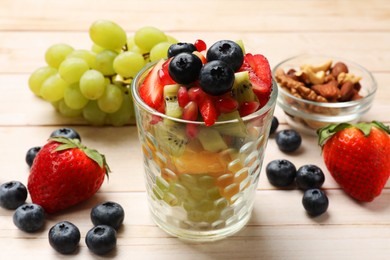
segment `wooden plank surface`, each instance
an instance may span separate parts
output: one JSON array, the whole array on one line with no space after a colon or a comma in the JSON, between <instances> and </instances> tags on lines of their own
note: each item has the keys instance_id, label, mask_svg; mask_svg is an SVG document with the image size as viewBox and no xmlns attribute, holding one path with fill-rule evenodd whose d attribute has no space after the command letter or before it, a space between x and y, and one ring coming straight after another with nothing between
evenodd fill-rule
<instances>
[{"instance_id":1,"label":"wooden plank surface","mask_svg":"<svg viewBox=\"0 0 390 260\"><path fill-rule=\"evenodd\" d=\"M105 154L112 170L110 178L92 199L62 213L50 215L44 230L31 234L19 231L12 222L12 211L0 209L0 259L14 258L47 259L97 259L96 255L89 252L83 240L87 231L92 227L89 212L92 206L104 200L112 200L121 203L125 208L126 216L123 228L119 232L117 249L106 257L97 258L120 259L390 259L390 181L388 181L381 196L371 203L358 203L347 196L329 174L321 158L321 151L315 136L304 135L302 147L295 154L285 154L278 150L273 136L269 139L263 166L274 159L286 158L298 166L310 163L320 166L326 174L325 188L331 203L326 214L313 219L306 215L301 204L302 192L295 189L280 190L269 184L263 170L257 189L253 215L245 228L230 238L214 243L188 243L172 237L162 231L152 222L147 208L141 151L135 126L115 127L89 127L83 119L63 118L47 103L34 96L28 89L27 82L30 72L44 64L43 54L49 45L60 42L68 43L77 48L90 48L91 42L87 33L90 24L96 19L111 19L123 26L129 35L142 26L153 25L183 41L193 41L200 38L210 43L223 38L242 39L250 52L260 52L267 56L272 66L291 56L306 52L328 54L350 59L364 66L372 72L378 84L378 89L372 109L363 117L362 121L380 120L390 125L390 1L384 0L369 1L361 0L303 0L295 1L281 0L269 1L247 0L240 1L228 0L168 0L164 1L120 0L0 0L0 141L2 145L0 152L0 183L12 180L27 181L28 169L24 161L25 153L30 147L43 144L53 130L61 126L71 126L76 128L83 138L83 142ZM47 234L49 227L58 221L65 219L76 223L83 235L78 252L68 257L61 256L48 245ZM281 123L280 129L290 128L285 121L283 111L277 107L275 113Z\"/></svg>"}]
</instances>

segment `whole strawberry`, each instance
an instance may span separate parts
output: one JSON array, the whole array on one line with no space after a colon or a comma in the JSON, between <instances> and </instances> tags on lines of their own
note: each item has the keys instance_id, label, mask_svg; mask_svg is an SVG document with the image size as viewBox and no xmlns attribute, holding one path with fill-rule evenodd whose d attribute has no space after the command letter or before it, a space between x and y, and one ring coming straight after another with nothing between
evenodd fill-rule
<instances>
[{"instance_id":1,"label":"whole strawberry","mask_svg":"<svg viewBox=\"0 0 390 260\"><path fill-rule=\"evenodd\" d=\"M56 137L49 139L47 144L42 147L33 162L28 180L28 190L33 202L42 206L47 213L54 213L77 204L88 199L98 191L109 171L104 155L102 155L95 150L89 149L80 143L79 139L70 139L62 137Z\"/></svg>"},{"instance_id":2,"label":"whole strawberry","mask_svg":"<svg viewBox=\"0 0 390 260\"><path fill-rule=\"evenodd\" d=\"M356 200L364 202L370 202L376 197L380 195L390 175L390 128L379 122L374 121L371 123L359 123L354 125L343 123L337 125L333 124L318 130L319 142L323 150L323 156L326 166L333 177L344 190L348 194Z\"/></svg>"}]
</instances>

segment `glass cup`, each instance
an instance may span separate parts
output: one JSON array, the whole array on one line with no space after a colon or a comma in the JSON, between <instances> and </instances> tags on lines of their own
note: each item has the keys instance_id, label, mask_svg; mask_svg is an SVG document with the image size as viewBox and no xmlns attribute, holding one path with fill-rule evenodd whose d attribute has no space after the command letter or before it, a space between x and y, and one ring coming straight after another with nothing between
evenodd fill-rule
<instances>
[{"instance_id":1,"label":"glass cup","mask_svg":"<svg viewBox=\"0 0 390 260\"><path fill-rule=\"evenodd\" d=\"M132 87L138 133L143 153L143 159L148 203L153 219L158 226L171 235L183 239L197 241L210 241L222 239L235 233L244 227L250 218L254 203L255 195L276 101L277 93L277 88L274 81L271 96L267 104L256 112L243 118L231 118L225 121L217 121L213 126L207 126L202 122L188 121L167 116L151 108L140 98L138 90L147 74L154 64L147 64L133 80Z\"/></svg>"}]
</instances>

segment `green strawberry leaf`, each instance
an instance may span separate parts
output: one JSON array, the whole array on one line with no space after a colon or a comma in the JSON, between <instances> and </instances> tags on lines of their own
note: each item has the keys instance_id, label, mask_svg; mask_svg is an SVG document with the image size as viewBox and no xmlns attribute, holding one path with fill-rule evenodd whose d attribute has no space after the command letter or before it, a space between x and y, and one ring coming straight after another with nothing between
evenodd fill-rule
<instances>
[{"instance_id":1,"label":"green strawberry leaf","mask_svg":"<svg viewBox=\"0 0 390 260\"><path fill-rule=\"evenodd\" d=\"M324 127L317 130L317 134L319 138L318 143L321 147L325 144L328 139L338 132L347 128L355 127L362 131L365 136L367 136L370 134L372 127L376 127L383 130L384 131L389 134L390 134L390 128L382 123L377 121L372 121L371 123L359 122L361 123L353 124L346 123L334 124L328 124L330 125Z\"/></svg>"},{"instance_id":2,"label":"green strawberry leaf","mask_svg":"<svg viewBox=\"0 0 390 260\"><path fill-rule=\"evenodd\" d=\"M50 140L60 143L52 152L61 151L71 149L79 149L83 151L87 156L98 164L100 168L105 168L106 170L106 175L108 178L108 173L111 172L104 155L99 153L98 151L94 149L90 149L83 145L79 140L80 139L71 139L63 137L54 137L49 139Z\"/></svg>"}]
</instances>

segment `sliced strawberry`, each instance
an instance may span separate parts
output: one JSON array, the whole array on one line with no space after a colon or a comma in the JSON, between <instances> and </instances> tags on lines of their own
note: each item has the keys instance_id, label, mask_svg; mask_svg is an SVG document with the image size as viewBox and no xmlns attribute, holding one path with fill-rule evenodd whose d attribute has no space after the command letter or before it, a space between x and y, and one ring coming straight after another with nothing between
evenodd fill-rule
<instances>
[{"instance_id":1,"label":"sliced strawberry","mask_svg":"<svg viewBox=\"0 0 390 260\"><path fill-rule=\"evenodd\" d=\"M162 68L158 70L158 74L161 84L165 85L169 85L177 83L170 77L168 70L169 64L172 59L171 57L170 59L169 59L163 63Z\"/></svg>"},{"instance_id":2,"label":"sliced strawberry","mask_svg":"<svg viewBox=\"0 0 390 260\"><path fill-rule=\"evenodd\" d=\"M216 121L218 117L218 113L211 98L205 98L201 103L199 107L200 113L201 114L206 126L210 126L214 124Z\"/></svg>"},{"instance_id":3,"label":"sliced strawberry","mask_svg":"<svg viewBox=\"0 0 390 260\"><path fill-rule=\"evenodd\" d=\"M199 108L200 113L206 125L206 126L210 126L214 124L218 117L219 112L217 110L215 106L213 101L213 97L212 97L203 91L200 87L196 86L188 90L188 93L191 101L195 101Z\"/></svg>"},{"instance_id":4,"label":"sliced strawberry","mask_svg":"<svg viewBox=\"0 0 390 260\"><path fill-rule=\"evenodd\" d=\"M269 98L272 88L272 75L269 63L266 57L260 54L253 55L249 53L244 56L244 61L239 71L248 71L249 73L250 80L252 84L253 90L260 102L260 107L264 106L267 102Z\"/></svg>"},{"instance_id":5,"label":"sliced strawberry","mask_svg":"<svg viewBox=\"0 0 390 260\"><path fill-rule=\"evenodd\" d=\"M189 95L186 87L184 86L180 86L177 93L178 101L179 106L183 108L187 105L190 101Z\"/></svg>"},{"instance_id":6,"label":"sliced strawberry","mask_svg":"<svg viewBox=\"0 0 390 260\"><path fill-rule=\"evenodd\" d=\"M255 112L259 109L260 105L260 103L256 101L253 101L249 102L244 102L240 104L239 111L240 116L242 117L246 116Z\"/></svg>"},{"instance_id":7,"label":"sliced strawberry","mask_svg":"<svg viewBox=\"0 0 390 260\"><path fill-rule=\"evenodd\" d=\"M161 60L153 68L146 77L139 89L140 96L145 103L151 107L161 112L165 111L164 110L164 105L163 90L164 86L159 79L158 72L161 69L164 62L165 61Z\"/></svg>"}]
</instances>

